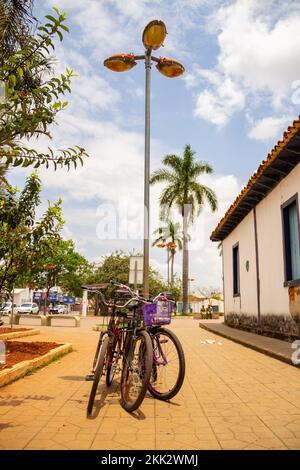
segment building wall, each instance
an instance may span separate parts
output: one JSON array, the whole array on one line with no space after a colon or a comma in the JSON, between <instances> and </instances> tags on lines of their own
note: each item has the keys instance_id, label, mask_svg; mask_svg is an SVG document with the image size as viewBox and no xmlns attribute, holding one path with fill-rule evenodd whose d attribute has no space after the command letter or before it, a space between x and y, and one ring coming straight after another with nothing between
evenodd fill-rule
<instances>
[{"instance_id":1,"label":"building wall","mask_svg":"<svg viewBox=\"0 0 300 470\"><path fill-rule=\"evenodd\" d=\"M275 316L273 315L290 316L290 309L289 288L284 286L284 262L281 205L297 193L300 202L300 164L256 206L259 262L261 315ZM223 250L225 309L225 315L240 314L257 316L257 292L255 246L254 215L253 209L243 220L228 236L223 242ZM233 297L233 266L232 247L239 242L240 262L240 297ZM249 260L249 271L246 270L246 260Z\"/></svg>"},{"instance_id":2,"label":"building wall","mask_svg":"<svg viewBox=\"0 0 300 470\"><path fill-rule=\"evenodd\" d=\"M245 218L229 235L223 242L224 269L225 313L234 313L257 314L256 276L255 248L254 225L254 221L253 212L250 212ZM233 296L233 261L232 248L238 243L239 245L239 261L240 283L240 296ZM246 262L249 261L249 271L246 270Z\"/></svg>"},{"instance_id":3,"label":"building wall","mask_svg":"<svg viewBox=\"0 0 300 470\"><path fill-rule=\"evenodd\" d=\"M32 298L30 289L26 288L22 289L17 289L14 294L14 305L15 303L18 307L19 306L23 303L30 302L32 301Z\"/></svg>"},{"instance_id":4,"label":"building wall","mask_svg":"<svg viewBox=\"0 0 300 470\"><path fill-rule=\"evenodd\" d=\"M261 314L282 314L289 313L289 296L288 287L284 287L284 262L281 205L297 193L300 202L300 165L298 165L266 198L259 203L256 209L257 214L258 247L259 253L260 265L261 305Z\"/></svg>"}]
</instances>

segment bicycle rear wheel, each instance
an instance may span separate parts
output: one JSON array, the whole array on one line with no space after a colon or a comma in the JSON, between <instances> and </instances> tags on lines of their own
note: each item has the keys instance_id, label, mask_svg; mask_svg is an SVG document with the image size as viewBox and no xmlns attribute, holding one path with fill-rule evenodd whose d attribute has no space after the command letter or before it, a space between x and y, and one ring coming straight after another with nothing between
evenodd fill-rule
<instances>
[{"instance_id":1,"label":"bicycle rear wheel","mask_svg":"<svg viewBox=\"0 0 300 470\"><path fill-rule=\"evenodd\" d=\"M153 362L149 386L148 388L150 393L156 398L162 400L168 400L174 397L179 391L183 383L185 374L185 359L182 347L176 335L172 332L164 328L157 328L151 331L150 332L153 345Z\"/></svg>"},{"instance_id":2,"label":"bicycle rear wheel","mask_svg":"<svg viewBox=\"0 0 300 470\"><path fill-rule=\"evenodd\" d=\"M112 383L116 372L118 368L118 365L121 354L119 348L119 344L116 338L114 337L113 337L110 344L108 356L108 360L106 372L106 385L109 387Z\"/></svg>"},{"instance_id":3,"label":"bicycle rear wheel","mask_svg":"<svg viewBox=\"0 0 300 470\"><path fill-rule=\"evenodd\" d=\"M124 357L121 381L121 405L127 412L132 412L138 408L142 402L147 391L149 384L153 360L153 351L152 342L149 334L144 330L142 330L137 332L136 338L130 341L125 353Z\"/></svg>"},{"instance_id":4,"label":"bicycle rear wheel","mask_svg":"<svg viewBox=\"0 0 300 470\"><path fill-rule=\"evenodd\" d=\"M98 361L95 371L94 378L89 398L87 410L89 416L92 412L94 404L95 398L100 380L102 375L103 370L108 351L109 343L109 337L107 334L103 342Z\"/></svg>"}]
</instances>

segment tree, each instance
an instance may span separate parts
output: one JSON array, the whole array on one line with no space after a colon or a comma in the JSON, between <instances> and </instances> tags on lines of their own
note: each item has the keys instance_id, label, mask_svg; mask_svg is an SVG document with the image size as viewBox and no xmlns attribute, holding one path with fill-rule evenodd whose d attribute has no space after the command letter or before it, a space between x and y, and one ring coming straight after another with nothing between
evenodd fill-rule
<instances>
[{"instance_id":1,"label":"tree","mask_svg":"<svg viewBox=\"0 0 300 470\"><path fill-rule=\"evenodd\" d=\"M72 240L63 240L61 237L53 240L52 243L47 245L44 250L44 255L40 262L39 269L32 278L32 282L39 288L46 288L46 294L45 298L47 302L49 294L51 288L57 285L63 288L63 290L75 296L82 296L82 291L81 286L84 284L86 276L90 273L91 268L89 262L75 250L74 243Z\"/></svg>"},{"instance_id":2,"label":"tree","mask_svg":"<svg viewBox=\"0 0 300 470\"><path fill-rule=\"evenodd\" d=\"M169 283L169 262L171 262L170 277L170 285L172 289L174 282L174 260L176 252L176 248L182 251L183 238L181 229L180 224L169 219L166 220L166 225L160 227L153 232L158 236L154 241L152 246L165 247L167 248L168 256L168 285Z\"/></svg>"},{"instance_id":3,"label":"tree","mask_svg":"<svg viewBox=\"0 0 300 470\"><path fill-rule=\"evenodd\" d=\"M208 163L195 161L195 152L191 149L190 145L186 145L184 151L183 157L176 155L168 155L164 157L163 162L164 168L157 170L151 175L150 182L152 184L162 182L168 184L163 190L160 197L160 205L166 207L170 208L175 205L179 209L183 222L183 264L182 271L183 293L183 314L187 314L188 304L188 288L189 268L188 245L188 225L193 222L195 218L199 213L205 202L207 200L213 212L217 209L217 199L214 191L210 188L198 182L198 178L201 174L214 172L212 168Z\"/></svg>"},{"instance_id":4,"label":"tree","mask_svg":"<svg viewBox=\"0 0 300 470\"><path fill-rule=\"evenodd\" d=\"M115 280L126 285L128 284L129 274L129 259L132 254L127 254L122 251L116 251L111 254L104 257L100 266L95 269L94 273L89 276L86 281L87 284L100 283L108 283L112 280ZM157 271L150 267L149 278L149 289L152 295L154 296L162 292L168 291L168 287ZM105 293L106 297L109 298L115 288L113 286L107 289ZM95 312L98 313L98 301L96 297L95 302ZM176 287L177 285L177 279L176 281ZM176 288L176 294L178 289Z\"/></svg>"},{"instance_id":5,"label":"tree","mask_svg":"<svg viewBox=\"0 0 300 470\"><path fill-rule=\"evenodd\" d=\"M77 145L64 150L60 150L56 153L49 147L47 152L41 152L24 144L24 138L30 139L41 136L51 137L49 130L51 124L55 123L58 113L67 107L68 103L63 96L70 91L71 80L75 75L72 70L66 69L66 73L53 77L52 68L53 57L49 53L55 49L53 41L56 36L62 41L64 32L68 32L68 28L65 24L66 12L60 13L58 9L54 8L54 14L46 16L48 22L44 25L38 27L36 36L28 36L24 44L20 41L21 47L11 54L0 67L0 81L5 85L5 99L0 100L0 164L7 166L21 166L26 167L33 164L35 169L42 165L48 167L51 162L55 168L74 165L75 168L79 162L83 165L83 160L87 155L84 149ZM6 46L0 43L2 49Z\"/></svg>"},{"instance_id":6,"label":"tree","mask_svg":"<svg viewBox=\"0 0 300 470\"><path fill-rule=\"evenodd\" d=\"M209 305L211 305L212 300L216 300L218 301L223 300L223 297L221 292L219 288L210 286L211 287L200 287L198 290L199 293L209 301Z\"/></svg>"},{"instance_id":7,"label":"tree","mask_svg":"<svg viewBox=\"0 0 300 470\"><path fill-rule=\"evenodd\" d=\"M18 279L22 278L24 282L33 277L39 266L42 258L46 249L51 243L59 237L59 233L63 225L61 210L59 199L54 205L49 205L46 211L39 221L35 219L36 209L40 202L41 183L37 175L34 173L27 178L24 189L18 195L18 190L7 183L2 189L2 195L0 203L0 291L2 295L10 294Z\"/></svg>"}]
</instances>

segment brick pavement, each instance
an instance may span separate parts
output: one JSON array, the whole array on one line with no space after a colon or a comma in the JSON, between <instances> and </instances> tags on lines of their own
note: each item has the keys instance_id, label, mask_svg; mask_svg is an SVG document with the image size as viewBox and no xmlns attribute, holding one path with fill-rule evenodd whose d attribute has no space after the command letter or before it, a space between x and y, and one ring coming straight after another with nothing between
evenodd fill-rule
<instances>
[{"instance_id":1,"label":"brick pavement","mask_svg":"<svg viewBox=\"0 0 300 470\"><path fill-rule=\"evenodd\" d=\"M186 378L181 391L170 403L160 402L147 395L139 411L131 416L120 407L117 385L108 391L101 386L97 411L91 420L86 417L86 407L91 383L83 380L89 370L98 334L91 329L97 318L83 319L81 328L63 327L41 328L40 340L69 341L73 343L74 352L32 375L0 389L0 449L223 449L300 449L300 375L298 369L199 328L197 320L174 320L172 327L182 342L185 351L187 365ZM216 339L214 344L203 343L207 339Z\"/></svg>"}]
</instances>

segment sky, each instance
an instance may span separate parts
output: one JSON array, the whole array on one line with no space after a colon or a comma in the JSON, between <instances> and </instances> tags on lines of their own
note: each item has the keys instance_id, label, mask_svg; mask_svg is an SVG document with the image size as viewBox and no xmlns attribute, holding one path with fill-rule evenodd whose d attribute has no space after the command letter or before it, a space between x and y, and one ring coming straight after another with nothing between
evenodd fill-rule
<instances>
[{"instance_id":1,"label":"sky","mask_svg":"<svg viewBox=\"0 0 300 470\"><path fill-rule=\"evenodd\" d=\"M160 74L153 64L151 82L151 171L159 168L165 154L182 154L185 145L190 144L199 160L212 164L215 173L201 177L200 181L214 189L218 198L218 211L214 213L205 205L190 232L192 239L190 246L190 276L193 280L192 291L201 286L222 287L221 258L216 245L209 240L210 234L251 175L299 113L300 95L300 0L279 1L275 0L82 0L78 3L71 0L36 0L34 14L41 22L54 5L67 12L70 31L56 48L56 70L61 73L67 65L78 74L73 83L68 108L58 116L57 123L52 129L52 142L41 139L32 144L37 148L63 148L77 144L86 148L91 157L78 170L39 170L43 185L43 208L48 200L55 201L61 196L65 222L64 236L73 239L78 250L91 261L100 262L103 257L117 249L142 252L144 141L144 66L142 62L127 73L114 73L103 67L103 59L115 53L144 53L141 38L145 25L154 18L166 22L168 34L163 48L155 52L156 56L171 57L183 63L186 71L180 78L169 79ZM158 202L161 186L151 187L151 234L160 224ZM153 246L150 253L150 262L162 275L166 276L166 252ZM29 170L15 168L9 179L22 188ZM174 271L181 273L181 254L177 253ZM174 211L174 219L181 219Z\"/></svg>"}]
</instances>

